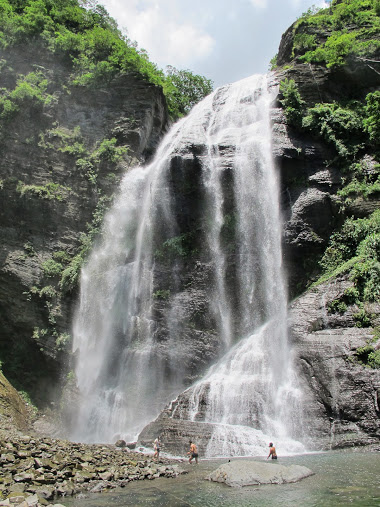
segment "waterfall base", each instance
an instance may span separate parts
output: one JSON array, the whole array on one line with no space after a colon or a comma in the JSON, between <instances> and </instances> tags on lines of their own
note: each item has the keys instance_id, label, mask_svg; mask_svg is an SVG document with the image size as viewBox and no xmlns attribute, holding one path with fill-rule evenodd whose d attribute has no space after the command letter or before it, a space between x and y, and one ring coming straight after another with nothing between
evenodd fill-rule
<instances>
[{"instance_id":1,"label":"waterfall base","mask_svg":"<svg viewBox=\"0 0 380 507\"><path fill-rule=\"evenodd\" d=\"M147 447L152 447L152 443L156 437L160 435L164 451L173 455L179 456L186 455L189 448L189 440L194 441L198 447L200 456L209 458L266 455L271 437L259 430L245 426L216 423L197 422L170 418L165 413L147 425L139 435L138 444ZM304 447L300 442L287 438L282 439L276 439L276 446L282 455L306 452Z\"/></svg>"}]
</instances>

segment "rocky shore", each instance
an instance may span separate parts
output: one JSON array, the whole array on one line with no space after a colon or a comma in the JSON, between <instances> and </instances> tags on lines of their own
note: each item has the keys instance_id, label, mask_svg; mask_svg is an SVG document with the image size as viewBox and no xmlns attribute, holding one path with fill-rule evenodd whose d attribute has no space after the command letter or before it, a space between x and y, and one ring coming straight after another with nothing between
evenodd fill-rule
<instances>
[{"instance_id":1,"label":"rocky shore","mask_svg":"<svg viewBox=\"0 0 380 507\"><path fill-rule=\"evenodd\" d=\"M150 480L160 477L173 478L184 472L174 460L161 459L157 462L151 456L131 451L127 448L118 448L113 445L75 443L59 439L45 438L0 432L0 506L11 505L22 507L59 506L59 498L90 493L97 493L114 488L127 486L129 482L139 480Z\"/></svg>"}]
</instances>

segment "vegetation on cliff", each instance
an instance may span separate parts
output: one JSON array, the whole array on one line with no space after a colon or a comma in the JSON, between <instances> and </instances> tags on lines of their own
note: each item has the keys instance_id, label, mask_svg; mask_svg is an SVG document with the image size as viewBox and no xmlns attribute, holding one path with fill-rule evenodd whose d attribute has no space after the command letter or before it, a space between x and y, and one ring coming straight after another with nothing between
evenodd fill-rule
<instances>
[{"instance_id":1,"label":"vegetation on cliff","mask_svg":"<svg viewBox=\"0 0 380 507\"><path fill-rule=\"evenodd\" d=\"M380 47L379 33L380 29L380 4L378 0L349 0L337 1L333 0L329 8L318 10L309 9L294 25L294 32L293 55L299 57L302 62L324 64L328 67L345 64L348 58L363 58L368 59L374 56Z\"/></svg>"},{"instance_id":2,"label":"vegetation on cliff","mask_svg":"<svg viewBox=\"0 0 380 507\"><path fill-rule=\"evenodd\" d=\"M308 135L326 146L326 151L329 155L324 164L338 170L341 176L341 184L336 196L341 215L337 221L338 227L332 235L320 262L320 282L345 273L353 283L343 296L334 301L330 310L344 313L349 305L357 305L358 310L354 317L357 326L371 326L373 319L369 309L371 304L380 300L380 213L373 210L380 197L380 91L372 85L365 85L365 74L359 87L349 88L339 99L329 102L323 101L312 103L301 93L299 85L292 77L285 77L280 84L281 101L288 125L301 135ZM373 74L380 74L377 69L380 62L380 2L376 0L334 0L327 9L309 9L290 29L286 56L282 55L288 61L282 63L286 75L294 65L310 67L310 73L319 66L326 69L325 74L336 80L343 79L345 67L352 73L360 67L368 67ZM368 361L369 366L378 367L378 358L372 355ZM360 215L355 214L355 207L362 210ZM338 73L343 68L343 74Z\"/></svg>"},{"instance_id":3,"label":"vegetation on cliff","mask_svg":"<svg viewBox=\"0 0 380 507\"><path fill-rule=\"evenodd\" d=\"M150 61L146 50L140 49L118 29L115 21L111 18L103 7L95 2L86 0L0 0L0 47L4 49L10 46L29 44L33 41L38 41L48 50L60 57L68 58L72 63L71 84L79 86L97 87L106 86L120 73L137 74L150 83L161 86L167 98L170 114L174 119L187 113L194 104L212 91L212 82L203 76L195 75L189 71L179 71L171 67L167 75ZM17 110L19 101L27 97L31 100L47 102L48 97L43 96L47 86L47 79L40 79L36 76L24 78L11 93L3 90L0 105L2 119Z\"/></svg>"}]
</instances>

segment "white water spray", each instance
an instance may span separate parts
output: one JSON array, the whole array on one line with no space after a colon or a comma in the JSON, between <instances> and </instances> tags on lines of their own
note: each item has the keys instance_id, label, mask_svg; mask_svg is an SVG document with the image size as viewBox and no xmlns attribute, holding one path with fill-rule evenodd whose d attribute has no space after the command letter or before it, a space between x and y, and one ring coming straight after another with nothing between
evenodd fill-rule
<instances>
[{"instance_id":1,"label":"white water spray","mask_svg":"<svg viewBox=\"0 0 380 507\"><path fill-rule=\"evenodd\" d=\"M179 407L175 416L214 423L216 428L208 449L209 455L219 455L227 451L231 455L247 455L248 441L254 437L261 445L268 434L281 440L289 451L297 447L288 437L288 429L293 429L299 395L292 371L287 338L287 301L281 258L281 233L278 183L271 156L270 105L274 97L264 76L254 76L220 89L195 107L189 116L176 124L165 138L151 164L133 169L125 176L119 197L106 218L102 242L93 252L82 274L80 302L74 326L74 348L78 356L76 373L82 401L74 438L92 441L112 441L117 435L132 440L149 421L155 418L168 402L187 387L184 374L192 344L182 340L183 318L174 293L167 314L167 336L162 341L154 314L157 246L178 237L181 232L174 206L175 197L171 191L171 160L189 153L189 146L204 146L200 156L204 242L199 256L212 264L213 283L209 290L210 309L220 337L220 360L189 391L187 408ZM180 265L174 258L170 272L174 290ZM223 235L229 224L233 233L227 245ZM206 398L206 409L200 407Z\"/></svg>"}]
</instances>

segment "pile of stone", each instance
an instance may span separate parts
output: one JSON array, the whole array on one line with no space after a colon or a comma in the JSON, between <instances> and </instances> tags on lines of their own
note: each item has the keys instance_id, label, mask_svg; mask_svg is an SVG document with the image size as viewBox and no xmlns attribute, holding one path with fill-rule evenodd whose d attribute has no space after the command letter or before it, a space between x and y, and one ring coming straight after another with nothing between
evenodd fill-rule
<instances>
[{"instance_id":1,"label":"pile of stone","mask_svg":"<svg viewBox=\"0 0 380 507\"><path fill-rule=\"evenodd\" d=\"M0 505L19 505L23 507L43 505L47 505L56 498L87 492L101 492L107 489L126 486L130 481L168 477L176 477L185 471L172 461L161 459L158 463L150 456L130 451L127 447L117 448L112 445L88 444L74 443L62 440L19 435L0 440Z\"/></svg>"}]
</instances>

